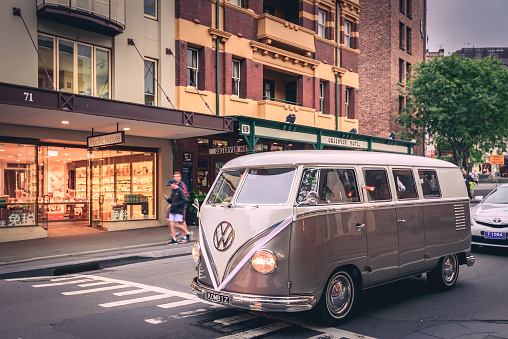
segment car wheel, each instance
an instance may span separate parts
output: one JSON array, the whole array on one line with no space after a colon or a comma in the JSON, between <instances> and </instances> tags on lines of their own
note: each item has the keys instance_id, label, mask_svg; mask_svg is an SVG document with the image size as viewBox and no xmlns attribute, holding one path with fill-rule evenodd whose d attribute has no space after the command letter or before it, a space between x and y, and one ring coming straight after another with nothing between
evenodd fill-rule
<instances>
[{"instance_id":1,"label":"car wheel","mask_svg":"<svg viewBox=\"0 0 508 339\"><path fill-rule=\"evenodd\" d=\"M349 318L356 302L357 296L357 291L354 280L348 272L340 270L332 274L329 278L317 307L320 318L325 324L330 326L342 324Z\"/></svg>"},{"instance_id":2,"label":"car wheel","mask_svg":"<svg viewBox=\"0 0 508 339\"><path fill-rule=\"evenodd\" d=\"M439 260L438 265L431 271L427 273L427 277L429 281L434 288L439 291L447 291L452 289L457 281L459 273L459 265L456 254L452 254L443 257Z\"/></svg>"}]
</instances>

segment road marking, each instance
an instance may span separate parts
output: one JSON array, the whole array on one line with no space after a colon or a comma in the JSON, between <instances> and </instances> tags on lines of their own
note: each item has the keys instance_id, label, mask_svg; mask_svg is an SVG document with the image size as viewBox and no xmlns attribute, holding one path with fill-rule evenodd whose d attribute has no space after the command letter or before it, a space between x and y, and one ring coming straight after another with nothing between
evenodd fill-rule
<instances>
[{"instance_id":1,"label":"road marking","mask_svg":"<svg viewBox=\"0 0 508 339\"><path fill-rule=\"evenodd\" d=\"M111 284L111 282L96 282L92 283L82 284L78 285L78 287L88 287L104 285Z\"/></svg>"},{"instance_id":2,"label":"road marking","mask_svg":"<svg viewBox=\"0 0 508 339\"><path fill-rule=\"evenodd\" d=\"M146 297L124 300L115 302L111 302L102 304L99 304L99 306L104 307L110 307L121 306L136 303L161 299L172 297L175 295L169 294L160 294L158 295L154 295Z\"/></svg>"},{"instance_id":3,"label":"road marking","mask_svg":"<svg viewBox=\"0 0 508 339\"><path fill-rule=\"evenodd\" d=\"M245 313L247 314L242 314L229 317L225 318L220 318L213 321L216 323L218 323L226 326L242 322L260 317L258 316L253 314Z\"/></svg>"},{"instance_id":4,"label":"road marking","mask_svg":"<svg viewBox=\"0 0 508 339\"><path fill-rule=\"evenodd\" d=\"M118 296L122 296L136 294L144 293L149 292L148 290L144 289L139 289L135 290L121 292L113 293L113 295Z\"/></svg>"},{"instance_id":5,"label":"road marking","mask_svg":"<svg viewBox=\"0 0 508 339\"><path fill-rule=\"evenodd\" d=\"M165 304L157 305L158 307L167 309L169 308L173 308L186 305L193 304L199 302L199 300L181 300L183 301L178 301Z\"/></svg>"},{"instance_id":6,"label":"road marking","mask_svg":"<svg viewBox=\"0 0 508 339\"><path fill-rule=\"evenodd\" d=\"M81 280L66 281L60 282L56 282L44 284L31 285L36 288L41 287L48 287L65 285L78 284L76 283L88 282L93 281L90 279L79 279Z\"/></svg>"},{"instance_id":7,"label":"road marking","mask_svg":"<svg viewBox=\"0 0 508 339\"><path fill-rule=\"evenodd\" d=\"M131 287L127 285L113 285L115 286L100 287L100 288L81 290L68 292L64 292L61 294L66 295L75 295L91 293L106 291L111 290L126 288L127 288Z\"/></svg>"},{"instance_id":8,"label":"road marking","mask_svg":"<svg viewBox=\"0 0 508 339\"><path fill-rule=\"evenodd\" d=\"M270 325L265 326L242 332L226 336L221 337L218 339L240 339L238 338L244 339L253 338L271 333L279 330L293 325L284 322L275 323Z\"/></svg>"}]
</instances>

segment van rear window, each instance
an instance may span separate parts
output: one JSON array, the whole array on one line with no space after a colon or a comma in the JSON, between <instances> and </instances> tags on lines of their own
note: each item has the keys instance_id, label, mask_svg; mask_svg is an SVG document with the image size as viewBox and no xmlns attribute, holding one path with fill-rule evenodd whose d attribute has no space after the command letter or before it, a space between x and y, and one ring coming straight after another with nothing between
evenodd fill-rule
<instances>
[{"instance_id":1,"label":"van rear window","mask_svg":"<svg viewBox=\"0 0 508 339\"><path fill-rule=\"evenodd\" d=\"M425 198L440 198L441 196L438 178L435 170L418 170L419 175L423 194Z\"/></svg>"}]
</instances>

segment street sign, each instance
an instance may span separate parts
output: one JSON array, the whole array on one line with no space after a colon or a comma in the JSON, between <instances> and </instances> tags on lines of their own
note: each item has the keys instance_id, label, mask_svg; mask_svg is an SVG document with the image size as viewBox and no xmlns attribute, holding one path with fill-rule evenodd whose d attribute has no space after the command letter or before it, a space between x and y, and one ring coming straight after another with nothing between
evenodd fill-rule
<instances>
[{"instance_id":1,"label":"street sign","mask_svg":"<svg viewBox=\"0 0 508 339\"><path fill-rule=\"evenodd\" d=\"M504 165L504 155L490 155L490 164L493 165Z\"/></svg>"}]
</instances>

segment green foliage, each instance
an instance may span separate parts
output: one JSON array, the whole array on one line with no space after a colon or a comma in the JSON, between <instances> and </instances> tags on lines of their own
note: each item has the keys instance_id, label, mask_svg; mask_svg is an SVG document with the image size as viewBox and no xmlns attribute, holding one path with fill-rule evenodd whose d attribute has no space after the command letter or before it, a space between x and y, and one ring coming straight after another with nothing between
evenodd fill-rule
<instances>
[{"instance_id":1,"label":"green foliage","mask_svg":"<svg viewBox=\"0 0 508 339\"><path fill-rule=\"evenodd\" d=\"M199 191L192 191L188 194L190 194L190 198L189 196L187 207L189 211L193 213L197 213L197 209L193 206L194 200L197 199L199 203L200 207L203 202L207 194L203 192Z\"/></svg>"},{"instance_id":2,"label":"green foliage","mask_svg":"<svg viewBox=\"0 0 508 339\"><path fill-rule=\"evenodd\" d=\"M469 156L477 158L480 152L490 152L493 148L503 146L503 136L508 135L508 70L497 60L489 58L472 60L468 58L464 58L453 55L413 65L413 74L399 94L406 97L406 108L396 119L402 128L401 137L409 140L413 139L422 140L423 133L428 133L436 144L449 144L454 153L453 162L463 169L465 161Z\"/></svg>"}]
</instances>

